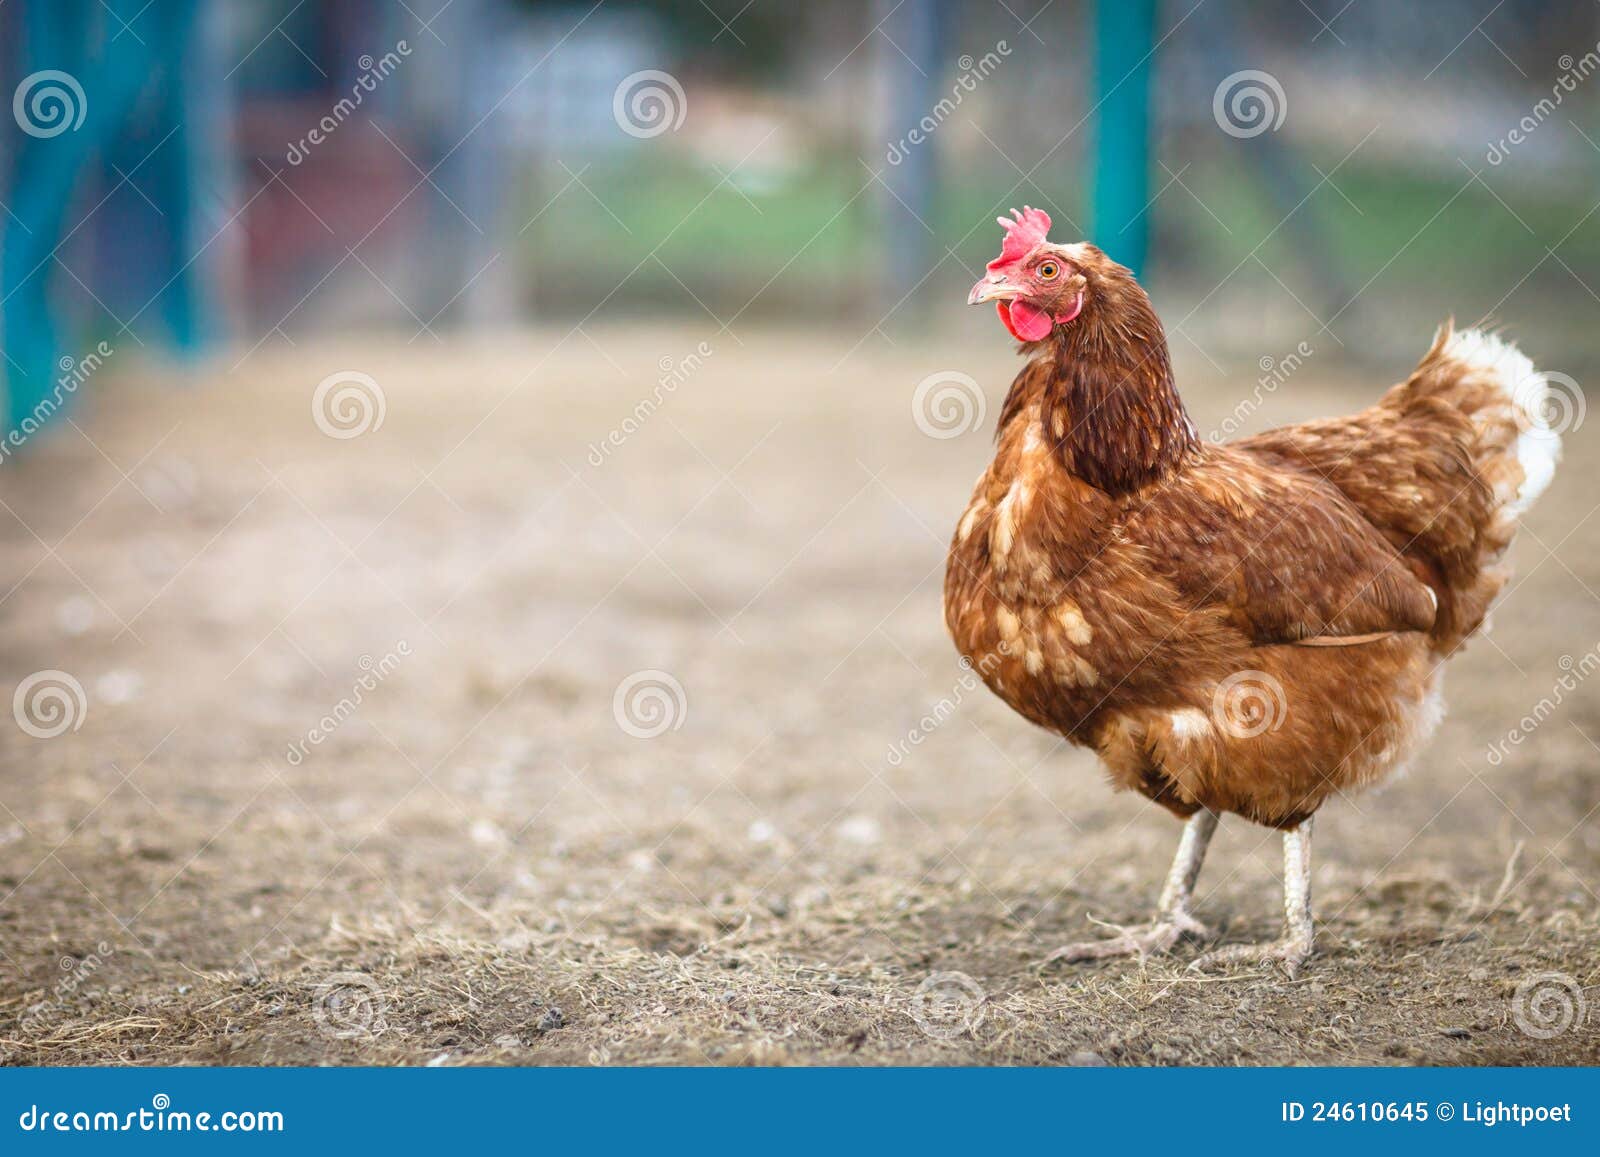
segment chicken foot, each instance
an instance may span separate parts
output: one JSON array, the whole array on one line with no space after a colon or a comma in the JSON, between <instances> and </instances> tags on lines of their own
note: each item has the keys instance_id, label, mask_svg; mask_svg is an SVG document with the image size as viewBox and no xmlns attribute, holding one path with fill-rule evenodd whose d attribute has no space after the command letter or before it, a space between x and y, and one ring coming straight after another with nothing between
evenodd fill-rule
<instances>
[{"instance_id":1,"label":"chicken foot","mask_svg":"<svg viewBox=\"0 0 1600 1157\"><path fill-rule=\"evenodd\" d=\"M1119 928L1117 936L1103 940L1070 944L1051 953L1046 960L1072 962L1135 955L1142 959L1150 954L1167 952L1185 935L1203 939L1211 937L1211 931L1190 913L1193 890L1218 820L1217 813L1202 809L1188 819L1158 904L1156 919L1143 928Z\"/></svg>"},{"instance_id":2,"label":"chicken foot","mask_svg":"<svg viewBox=\"0 0 1600 1157\"><path fill-rule=\"evenodd\" d=\"M1307 818L1300 825L1283 833L1285 934L1279 941L1263 945L1238 945L1225 947L1206 953L1191 964L1191 969L1200 970L1224 964L1278 962L1292 980L1296 977L1301 966L1312 952L1314 931L1311 904L1311 846L1312 818Z\"/></svg>"}]
</instances>

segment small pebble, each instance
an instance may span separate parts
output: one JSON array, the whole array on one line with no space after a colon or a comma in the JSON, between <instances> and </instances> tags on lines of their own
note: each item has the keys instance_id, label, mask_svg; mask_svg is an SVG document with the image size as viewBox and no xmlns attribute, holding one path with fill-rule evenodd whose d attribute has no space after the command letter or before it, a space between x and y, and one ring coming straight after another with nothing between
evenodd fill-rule
<instances>
[{"instance_id":1,"label":"small pebble","mask_svg":"<svg viewBox=\"0 0 1600 1157\"><path fill-rule=\"evenodd\" d=\"M868 815L858 814L845 819L836 828L837 835L847 842L863 846L868 846L878 843L881 838L881 827L877 820Z\"/></svg>"},{"instance_id":2,"label":"small pebble","mask_svg":"<svg viewBox=\"0 0 1600 1157\"><path fill-rule=\"evenodd\" d=\"M95 688L97 698L110 705L120 705L138 698L143 685L143 677L133 670L117 669L104 674L96 681Z\"/></svg>"},{"instance_id":3,"label":"small pebble","mask_svg":"<svg viewBox=\"0 0 1600 1157\"><path fill-rule=\"evenodd\" d=\"M469 838L476 844L480 846L494 846L505 842L506 838L503 830L491 821L486 819L478 819L472 823L469 829Z\"/></svg>"},{"instance_id":4,"label":"small pebble","mask_svg":"<svg viewBox=\"0 0 1600 1157\"><path fill-rule=\"evenodd\" d=\"M1096 1052L1085 1050L1073 1052L1068 1059L1069 1066L1076 1067L1107 1067L1107 1062Z\"/></svg>"},{"instance_id":5,"label":"small pebble","mask_svg":"<svg viewBox=\"0 0 1600 1157\"><path fill-rule=\"evenodd\" d=\"M72 596L61 603L57 609L57 623L61 630L70 636L80 636L92 628L95 618L95 610L93 604L84 596Z\"/></svg>"},{"instance_id":6,"label":"small pebble","mask_svg":"<svg viewBox=\"0 0 1600 1157\"><path fill-rule=\"evenodd\" d=\"M565 1022L562 1011L557 1007L551 1005L545 1012L537 1024L537 1031L541 1033L549 1032L562 1028Z\"/></svg>"}]
</instances>

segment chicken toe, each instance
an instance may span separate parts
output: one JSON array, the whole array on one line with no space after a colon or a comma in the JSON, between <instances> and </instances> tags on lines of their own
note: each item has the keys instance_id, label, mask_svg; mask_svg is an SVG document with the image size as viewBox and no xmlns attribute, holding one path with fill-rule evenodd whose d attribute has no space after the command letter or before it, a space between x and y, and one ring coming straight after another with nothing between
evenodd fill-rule
<instances>
[{"instance_id":1,"label":"chicken toe","mask_svg":"<svg viewBox=\"0 0 1600 1157\"><path fill-rule=\"evenodd\" d=\"M1149 955L1169 952L1185 935L1198 939L1209 939L1213 935L1207 927L1184 912L1175 912L1158 917L1145 927L1119 928L1116 936L1102 940L1073 943L1055 950L1046 957L1046 962L1076 962L1125 956L1137 956L1142 959Z\"/></svg>"},{"instance_id":2,"label":"chicken toe","mask_svg":"<svg viewBox=\"0 0 1600 1157\"><path fill-rule=\"evenodd\" d=\"M1218 820L1215 812L1201 810L1188 820L1159 902L1156 918L1143 928L1116 928L1117 935L1108 939L1070 944L1050 953L1045 962L1063 961L1071 962L1137 955L1141 960L1150 954L1170 951L1185 935L1198 939L1209 939L1213 933L1192 915L1190 910L1194 886Z\"/></svg>"},{"instance_id":3,"label":"chicken toe","mask_svg":"<svg viewBox=\"0 0 1600 1157\"><path fill-rule=\"evenodd\" d=\"M1230 964L1258 964L1276 962L1282 966L1289 979L1296 979L1300 968L1312 952L1312 942L1309 934L1303 937L1291 936L1267 944L1233 945L1207 952L1191 963L1190 970L1201 971Z\"/></svg>"}]
</instances>

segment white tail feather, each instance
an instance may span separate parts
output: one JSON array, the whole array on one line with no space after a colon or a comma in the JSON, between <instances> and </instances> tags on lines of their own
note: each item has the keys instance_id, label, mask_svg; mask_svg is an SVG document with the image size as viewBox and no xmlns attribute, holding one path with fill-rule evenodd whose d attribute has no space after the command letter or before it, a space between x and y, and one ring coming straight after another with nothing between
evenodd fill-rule
<instances>
[{"instance_id":1,"label":"white tail feather","mask_svg":"<svg viewBox=\"0 0 1600 1157\"><path fill-rule=\"evenodd\" d=\"M1546 413L1550 390L1548 378L1514 344L1474 328L1453 333L1446 344L1444 355L1477 371L1488 372L1506 394L1519 431L1514 452L1525 476L1514 496L1506 495L1508 509L1520 516L1550 484L1560 457L1560 433L1551 428Z\"/></svg>"}]
</instances>

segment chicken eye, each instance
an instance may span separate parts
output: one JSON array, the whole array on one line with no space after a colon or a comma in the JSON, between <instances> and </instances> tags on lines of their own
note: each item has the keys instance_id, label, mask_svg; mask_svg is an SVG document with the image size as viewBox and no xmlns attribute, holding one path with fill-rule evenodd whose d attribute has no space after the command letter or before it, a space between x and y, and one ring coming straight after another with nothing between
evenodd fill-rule
<instances>
[{"instance_id":1,"label":"chicken eye","mask_svg":"<svg viewBox=\"0 0 1600 1157\"><path fill-rule=\"evenodd\" d=\"M1039 266L1037 272L1039 277L1044 280L1051 280L1056 278L1060 272L1060 267L1058 263L1052 260L1047 260Z\"/></svg>"}]
</instances>

